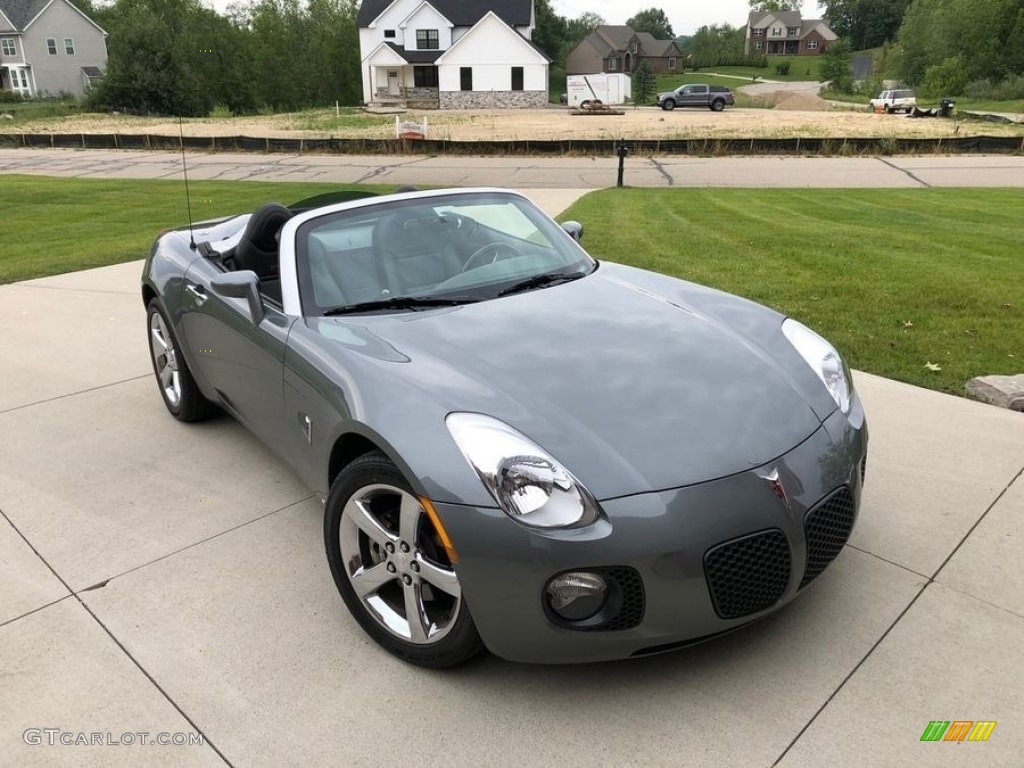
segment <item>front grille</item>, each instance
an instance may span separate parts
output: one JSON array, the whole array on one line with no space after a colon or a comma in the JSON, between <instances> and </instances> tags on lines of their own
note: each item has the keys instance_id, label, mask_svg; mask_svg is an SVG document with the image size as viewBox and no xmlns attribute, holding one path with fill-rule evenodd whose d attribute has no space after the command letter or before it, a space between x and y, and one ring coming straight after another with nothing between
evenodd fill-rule
<instances>
[{"instance_id":1,"label":"front grille","mask_svg":"<svg viewBox=\"0 0 1024 768\"><path fill-rule=\"evenodd\" d=\"M807 562L800 588L804 587L820 574L835 558L846 543L853 528L855 513L855 504L853 496L849 489L844 486L838 489L806 514L804 521L804 528L807 545Z\"/></svg>"},{"instance_id":2,"label":"front grille","mask_svg":"<svg viewBox=\"0 0 1024 768\"><path fill-rule=\"evenodd\" d=\"M704 568L712 600L717 614L724 619L739 618L767 609L779 601L785 592L789 582L791 569L791 552L785 535L781 530L772 529L728 541L709 549L704 556Z\"/></svg>"}]
</instances>

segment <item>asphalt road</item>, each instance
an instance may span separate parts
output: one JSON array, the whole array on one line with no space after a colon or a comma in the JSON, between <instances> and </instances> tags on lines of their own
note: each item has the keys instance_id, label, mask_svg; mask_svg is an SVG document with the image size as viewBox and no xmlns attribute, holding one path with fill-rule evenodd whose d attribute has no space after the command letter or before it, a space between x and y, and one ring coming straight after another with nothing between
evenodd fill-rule
<instances>
[{"instance_id":1,"label":"asphalt road","mask_svg":"<svg viewBox=\"0 0 1024 768\"><path fill-rule=\"evenodd\" d=\"M896 187L1024 187L1024 157L959 155L850 158L740 157L702 158L673 156L632 158L626 160L625 184L637 187L871 188ZM315 155L188 154L189 179L345 182L367 182L395 184L509 187L523 189L596 189L616 185L617 157L586 157L324 156ZM17 149L0 151L0 174L11 173L104 178L174 178L181 175L181 155L170 152Z\"/></svg>"}]
</instances>

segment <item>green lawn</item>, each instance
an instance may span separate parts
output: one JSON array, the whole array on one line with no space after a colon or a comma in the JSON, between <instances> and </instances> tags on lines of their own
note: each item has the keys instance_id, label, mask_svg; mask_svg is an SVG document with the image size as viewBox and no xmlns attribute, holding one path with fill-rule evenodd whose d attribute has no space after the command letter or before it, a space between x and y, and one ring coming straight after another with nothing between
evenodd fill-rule
<instances>
[{"instance_id":1,"label":"green lawn","mask_svg":"<svg viewBox=\"0 0 1024 768\"><path fill-rule=\"evenodd\" d=\"M749 80L755 75L760 79L787 81L808 81L821 82L821 72L822 56L768 56L768 66L763 68L734 66L718 66L706 68L702 71L742 77ZM785 62L789 63L790 67L788 75L779 75L776 71L776 66Z\"/></svg>"},{"instance_id":2,"label":"green lawn","mask_svg":"<svg viewBox=\"0 0 1024 768\"><path fill-rule=\"evenodd\" d=\"M832 340L855 368L935 389L960 394L966 381L975 375L1019 373L1024 366L1024 260L1019 245L1019 212L1024 206L1024 190L934 189L894 190L774 190L696 189L646 190L629 189L597 191L581 200L560 218L581 220L587 228L585 243L593 255L690 279L751 298L797 317ZM5 212L5 243L17 245L0 250L0 283L143 258L157 231L186 222L182 183L175 181L98 180L0 175L0 205ZM194 220L243 211L270 199L286 203L344 186L306 183L193 182L192 195Z\"/></svg>"},{"instance_id":3,"label":"green lawn","mask_svg":"<svg viewBox=\"0 0 1024 768\"><path fill-rule=\"evenodd\" d=\"M1024 369L1024 260L1019 239L1024 190L929 189L925 190L623 190L605 190L585 197L564 215L585 223L587 249L596 256L689 279L751 298L799 318L834 342L854 368L934 389L962 395L965 382L976 375L1018 373Z\"/></svg>"},{"instance_id":4,"label":"green lawn","mask_svg":"<svg viewBox=\"0 0 1024 768\"><path fill-rule=\"evenodd\" d=\"M12 121L4 120L4 124L20 124L40 119L49 119L77 115L83 110L75 100L68 99L66 100L35 100L8 102L0 102L0 114L8 114L12 116Z\"/></svg>"},{"instance_id":5,"label":"green lawn","mask_svg":"<svg viewBox=\"0 0 1024 768\"><path fill-rule=\"evenodd\" d=\"M25 279L124 262L145 257L158 231L187 224L184 188L180 180L106 180L0 175L0 209L5 211L3 222L3 246L0 250L0 284ZM193 220L197 221L249 210L263 202L278 201L286 204L333 190L356 188L350 185L260 182L194 182L190 183ZM390 191L393 187L362 187L374 191Z\"/></svg>"}]
</instances>

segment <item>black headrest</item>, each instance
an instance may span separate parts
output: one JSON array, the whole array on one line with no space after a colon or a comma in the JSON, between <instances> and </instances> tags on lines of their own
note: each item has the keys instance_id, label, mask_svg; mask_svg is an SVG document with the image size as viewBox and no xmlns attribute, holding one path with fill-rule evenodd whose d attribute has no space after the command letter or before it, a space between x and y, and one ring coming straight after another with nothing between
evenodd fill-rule
<instances>
[{"instance_id":1,"label":"black headrest","mask_svg":"<svg viewBox=\"0 0 1024 768\"><path fill-rule=\"evenodd\" d=\"M271 277L279 274L279 248L278 237L283 226L294 214L289 208L277 203L269 203L262 206L253 213L241 238L235 248L233 259L235 268L239 270L251 270L261 277Z\"/></svg>"},{"instance_id":2,"label":"black headrest","mask_svg":"<svg viewBox=\"0 0 1024 768\"><path fill-rule=\"evenodd\" d=\"M294 214L290 209L280 203L267 203L256 210L252 215L247 225L243 238L262 250L276 250L278 246L278 236L282 227Z\"/></svg>"}]
</instances>

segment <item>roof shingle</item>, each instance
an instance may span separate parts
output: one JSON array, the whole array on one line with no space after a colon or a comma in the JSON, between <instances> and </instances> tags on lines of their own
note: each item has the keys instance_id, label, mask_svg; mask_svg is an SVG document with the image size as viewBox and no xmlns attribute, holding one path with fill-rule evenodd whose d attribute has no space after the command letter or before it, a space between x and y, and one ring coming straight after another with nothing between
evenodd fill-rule
<instances>
[{"instance_id":1,"label":"roof shingle","mask_svg":"<svg viewBox=\"0 0 1024 768\"><path fill-rule=\"evenodd\" d=\"M532 0L429 0L430 4L454 25L461 27L473 26L491 10L510 26L526 27L530 25L532 18ZM367 27L396 0L363 0L357 16L357 27ZM5 3L10 0L0 0Z\"/></svg>"},{"instance_id":2,"label":"roof shingle","mask_svg":"<svg viewBox=\"0 0 1024 768\"><path fill-rule=\"evenodd\" d=\"M0 10L14 26L17 31L22 32L25 28L46 6L49 0L0 0Z\"/></svg>"}]
</instances>

